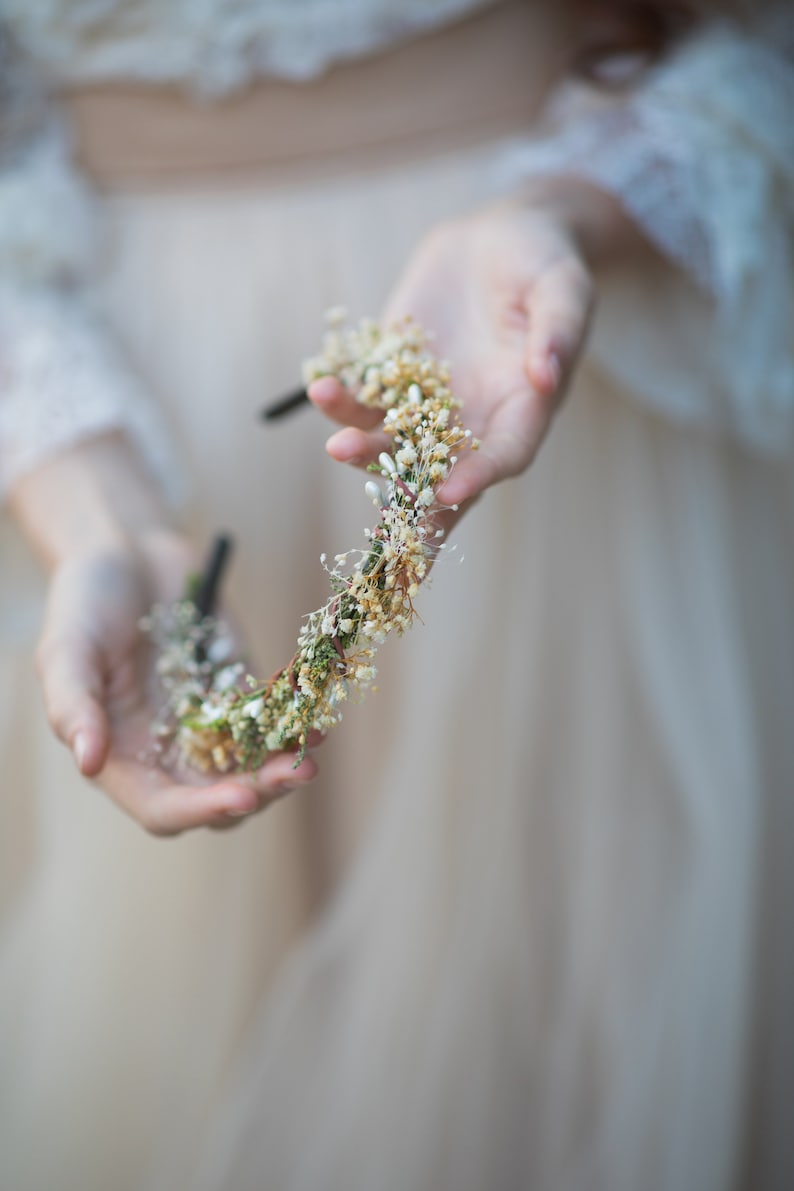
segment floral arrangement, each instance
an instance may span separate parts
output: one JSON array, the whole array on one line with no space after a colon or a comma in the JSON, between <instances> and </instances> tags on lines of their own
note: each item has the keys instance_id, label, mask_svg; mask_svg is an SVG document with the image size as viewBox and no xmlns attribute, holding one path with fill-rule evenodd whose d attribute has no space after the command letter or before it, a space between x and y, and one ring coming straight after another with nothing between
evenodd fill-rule
<instances>
[{"instance_id":1,"label":"floral arrangement","mask_svg":"<svg viewBox=\"0 0 794 1191\"><path fill-rule=\"evenodd\" d=\"M233 642L223 623L205 612L192 591L177 605L154 608L145 626L157 647L157 674L165 694L165 709L155 728L161 745L177 762L207 772L227 772L258 767L272 750L294 748L302 759L312 730L324 732L341 719L340 704L361 695L375 678L374 652L392 631L402 634L413 623L415 598L435 556L445 547L433 515L441 508L435 492L447 478L462 446L477 447L470 430L463 428L451 389L448 366L430 353L427 334L411 319L384 330L368 319L347 330L343 312L331 312L322 355L304 364L305 383L324 375L336 376L365 405L384 410L384 429L392 441L392 452L381 454L364 489L380 514L374 529L366 530L367 546L336 555L333 566L322 556L332 591L325 605L304 619L293 658L264 683L251 678L233 654Z\"/></svg>"}]
</instances>

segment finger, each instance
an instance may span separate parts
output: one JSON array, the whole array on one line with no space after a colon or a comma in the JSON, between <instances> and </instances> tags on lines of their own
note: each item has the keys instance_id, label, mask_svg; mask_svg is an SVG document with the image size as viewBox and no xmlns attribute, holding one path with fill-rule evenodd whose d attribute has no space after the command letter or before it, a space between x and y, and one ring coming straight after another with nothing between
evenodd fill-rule
<instances>
[{"instance_id":1,"label":"finger","mask_svg":"<svg viewBox=\"0 0 794 1191\"><path fill-rule=\"evenodd\" d=\"M102 768L108 752L110 741L108 718L104 705L104 678L101 654L96 645L84 639L74 641L44 636L37 652L36 659L49 721L57 736L71 749L80 772L87 776L95 776Z\"/></svg>"},{"instance_id":2,"label":"finger","mask_svg":"<svg viewBox=\"0 0 794 1191\"><path fill-rule=\"evenodd\" d=\"M550 395L564 388L585 338L593 307L594 287L589 271L578 259L571 257L559 263L540 277L530 293L528 303L529 327L525 347L525 366L530 383L541 394Z\"/></svg>"},{"instance_id":3,"label":"finger","mask_svg":"<svg viewBox=\"0 0 794 1191\"><path fill-rule=\"evenodd\" d=\"M256 774L222 778L209 785L179 782L163 772L138 761L125 758L114 758L106 766L102 775L102 786L118 805L151 834L164 837L176 835L186 830L209 826L220 826L255 813L292 790L307 783L316 775L317 767L312 758L305 758L296 769L294 755L278 754L267 762Z\"/></svg>"},{"instance_id":4,"label":"finger","mask_svg":"<svg viewBox=\"0 0 794 1191\"><path fill-rule=\"evenodd\" d=\"M337 461L364 468L377 460L380 453L389 450L394 443L383 431L372 431L368 432L352 427L346 427L330 437L326 443L326 452Z\"/></svg>"},{"instance_id":5,"label":"finger","mask_svg":"<svg viewBox=\"0 0 794 1191\"><path fill-rule=\"evenodd\" d=\"M495 483L521 472L530 464L547 430L556 407L554 396L536 392L528 386L507 397L494 411L480 438L479 449L461 452L449 477L438 490L437 497L443 504L456 505L468 501Z\"/></svg>"},{"instance_id":6,"label":"finger","mask_svg":"<svg viewBox=\"0 0 794 1191\"><path fill-rule=\"evenodd\" d=\"M208 785L180 782L159 770L139 761L123 757L110 759L101 776L101 786L118 806L152 835L165 837L232 818L240 818L259 809L258 793L247 783L230 779Z\"/></svg>"},{"instance_id":7,"label":"finger","mask_svg":"<svg viewBox=\"0 0 794 1191\"><path fill-rule=\"evenodd\" d=\"M318 771L317 766L312 757L306 756L298 764L295 753L281 753L268 760L251 778L252 786L257 792L260 798L269 802L274 801L288 793L312 781Z\"/></svg>"},{"instance_id":8,"label":"finger","mask_svg":"<svg viewBox=\"0 0 794 1191\"><path fill-rule=\"evenodd\" d=\"M310 399L318 410L331 419L343 425L355 426L365 430L372 429L382 421L383 412L363 405L335 378L328 376L311 383L308 389Z\"/></svg>"}]
</instances>

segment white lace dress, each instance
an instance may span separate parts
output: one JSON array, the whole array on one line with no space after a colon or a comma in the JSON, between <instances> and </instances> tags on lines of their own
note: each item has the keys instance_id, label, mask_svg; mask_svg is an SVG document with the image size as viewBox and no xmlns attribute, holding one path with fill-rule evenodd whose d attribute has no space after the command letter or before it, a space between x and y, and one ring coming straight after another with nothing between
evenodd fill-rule
<instances>
[{"instance_id":1,"label":"white lace dress","mask_svg":"<svg viewBox=\"0 0 794 1191\"><path fill-rule=\"evenodd\" d=\"M661 252L654 272L604 276L597 320L579 379L535 468L483 500L460 530L463 565L440 568L420 607L426 625L383 656L379 695L350 713L325 751L323 784L228 837L200 836L165 845L145 838L71 771L68 755L47 737L29 668L41 586L10 525L2 525L0 912L0 1182L18 1191L209 1187L238 1191L446 1190L772 1191L792 1185L792 946L785 920L791 894L794 668L792 259L794 176L787 24L770 19L753 37L715 23L627 95L568 89L556 102L549 137L513 138L373 169L356 160L303 175L91 197L73 170L55 112L35 98L37 76L64 84L120 79L189 82L212 94L267 73L306 78L339 56L366 53L475 7L459 3L27 3L5 0L0 8L17 42L3 93L0 198L0 472L5 485L52 451L111 426L128 426L158 474L168 474L157 417L164 417L191 489L189 520L200 533L231 526L241 541L232 592L264 667L286 657L300 616L323 592L319 552L358 541L366 508L357 479L322 465L324 428L310 418L254 435L251 421L263 399L290 387L331 303L375 312L415 239L437 218L503 192L534 171L582 172L617 194ZM272 991L272 974L341 869L339 890ZM369 820L363 844L345 873L358 823Z\"/></svg>"}]
</instances>

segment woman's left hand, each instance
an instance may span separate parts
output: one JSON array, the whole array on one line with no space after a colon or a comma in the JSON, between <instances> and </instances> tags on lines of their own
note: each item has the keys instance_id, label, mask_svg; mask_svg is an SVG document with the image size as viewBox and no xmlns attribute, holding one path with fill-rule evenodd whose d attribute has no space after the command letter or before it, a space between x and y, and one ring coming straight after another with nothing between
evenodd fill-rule
<instances>
[{"instance_id":1,"label":"woman's left hand","mask_svg":"<svg viewBox=\"0 0 794 1191\"><path fill-rule=\"evenodd\" d=\"M262 809L290 790L311 780L318 768L309 756L296 767L294 753L273 753L256 773L203 778L201 774L175 773L164 767L153 753L151 726L156 710L151 701L150 654L138 624L154 602L169 602L179 597L193 560L188 544L176 534L160 531L143 536L129 546L77 554L62 561L54 571L36 660L52 730L70 748L80 771L95 781L118 806L152 835L168 836L199 827L227 827Z\"/></svg>"}]
</instances>

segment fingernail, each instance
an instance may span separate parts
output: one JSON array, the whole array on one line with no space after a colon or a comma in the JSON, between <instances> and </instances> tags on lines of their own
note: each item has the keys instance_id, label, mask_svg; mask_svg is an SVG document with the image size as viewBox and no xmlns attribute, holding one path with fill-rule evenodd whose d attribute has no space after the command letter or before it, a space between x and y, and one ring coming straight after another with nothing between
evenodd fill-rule
<instances>
[{"instance_id":1,"label":"fingernail","mask_svg":"<svg viewBox=\"0 0 794 1191\"><path fill-rule=\"evenodd\" d=\"M244 785L240 790L238 797L239 800L237 805L231 805L224 809L225 815L231 818L240 818L253 813L259 808L259 801L254 791Z\"/></svg>"},{"instance_id":2,"label":"fingernail","mask_svg":"<svg viewBox=\"0 0 794 1191\"><path fill-rule=\"evenodd\" d=\"M326 450L338 461L356 465L362 463L363 459L360 453L361 445L361 433L349 426L335 432L326 442Z\"/></svg>"},{"instance_id":3,"label":"fingernail","mask_svg":"<svg viewBox=\"0 0 794 1191\"><path fill-rule=\"evenodd\" d=\"M335 396L337 382L334 377L324 376L319 377L312 381L308 387L311 399L320 403L325 403L329 401L331 397Z\"/></svg>"},{"instance_id":4,"label":"fingernail","mask_svg":"<svg viewBox=\"0 0 794 1191\"><path fill-rule=\"evenodd\" d=\"M555 387L559 384L562 372L561 363L559 356L556 352L551 352L548 357L547 364L547 370L552 382Z\"/></svg>"},{"instance_id":5,"label":"fingernail","mask_svg":"<svg viewBox=\"0 0 794 1191\"><path fill-rule=\"evenodd\" d=\"M363 464L363 458L359 455L355 454L349 455L345 452L343 444L340 450L339 445L331 438L326 444L326 450L328 454L338 462L357 466Z\"/></svg>"},{"instance_id":6,"label":"fingernail","mask_svg":"<svg viewBox=\"0 0 794 1191\"><path fill-rule=\"evenodd\" d=\"M298 788L303 783L292 781L288 781L279 784L276 788L276 792L278 795L290 793Z\"/></svg>"},{"instance_id":7,"label":"fingernail","mask_svg":"<svg viewBox=\"0 0 794 1191\"><path fill-rule=\"evenodd\" d=\"M84 732L78 731L75 735L72 742L72 750L78 769L82 772L84 767L88 750L88 741Z\"/></svg>"}]
</instances>

